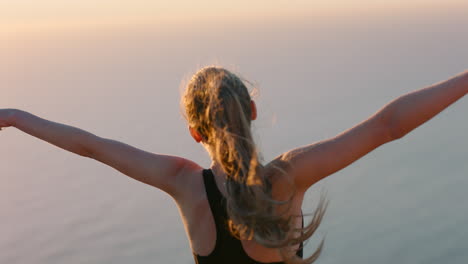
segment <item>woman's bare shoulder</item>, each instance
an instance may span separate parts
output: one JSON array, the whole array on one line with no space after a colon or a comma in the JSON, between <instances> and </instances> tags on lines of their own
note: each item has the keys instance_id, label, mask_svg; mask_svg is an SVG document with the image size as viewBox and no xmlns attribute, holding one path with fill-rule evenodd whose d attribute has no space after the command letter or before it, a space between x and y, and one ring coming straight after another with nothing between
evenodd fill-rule
<instances>
[{"instance_id":1,"label":"woman's bare shoulder","mask_svg":"<svg viewBox=\"0 0 468 264\"><path fill-rule=\"evenodd\" d=\"M172 197L180 204L182 203L184 204L194 199L198 199L204 195L203 170L204 168L195 162L190 160L185 160L184 168L180 171L176 193L178 194Z\"/></svg>"}]
</instances>

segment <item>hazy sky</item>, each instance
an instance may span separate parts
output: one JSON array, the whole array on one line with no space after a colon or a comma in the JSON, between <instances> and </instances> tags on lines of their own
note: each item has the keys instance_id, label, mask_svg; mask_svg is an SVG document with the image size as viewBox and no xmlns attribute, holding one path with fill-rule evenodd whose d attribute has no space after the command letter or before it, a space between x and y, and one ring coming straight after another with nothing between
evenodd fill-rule
<instances>
[{"instance_id":1,"label":"hazy sky","mask_svg":"<svg viewBox=\"0 0 468 264\"><path fill-rule=\"evenodd\" d=\"M48 29L86 26L95 25L169 22L218 19L237 19L241 18L260 19L267 17L283 17L298 16L310 14L318 15L331 14L347 14L355 12L382 12L391 13L397 10L407 10L466 6L466 0L414 0L410 1L398 0L391 1L385 0L259 0L252 1L248 0L224 1L212 0L178 0L166 1L144 0L40 0L1 0L0 5L0 31L11 31L28 30L37 28Z\"/></svg>"}]
</instances>

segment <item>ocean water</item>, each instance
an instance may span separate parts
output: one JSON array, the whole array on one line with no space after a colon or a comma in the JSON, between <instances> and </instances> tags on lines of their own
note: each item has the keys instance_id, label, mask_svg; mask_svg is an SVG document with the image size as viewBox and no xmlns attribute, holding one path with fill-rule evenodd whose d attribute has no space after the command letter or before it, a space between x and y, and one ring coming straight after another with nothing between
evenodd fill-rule
<instances>
[{"instance_id":1,"label":"ocean water","mask_svg":"<svg viewBox=\"0 0 468 264\"><path fill-rule=\"evenodd\" d=\"M194 24L169 28L159 25L10 36L3 36L0 48L0 107L20 108L51 120L76 126L102 136L119 140L152 152L183 156L208 167L209 161L203 149L190 138L179 105L182 82L199 67L215 63L232 69L251 81L258 90L259 119L254 123L254 133L266 161L290 149L332 137L360 122L398 96L446 79L466 69L468 65L468 18L462 10L443 10L423 12L390 15L331 17L277 20L260 23ZM16 264L87 263L193 263L190 248L175 204L166 194L150 186L137 182L102 164L69 153L24 134L12 127L0 133L0 263ZM306 255L311 252L321 238L326 237L324 252L318 263L327 264L350 263L468 263L468 206L465 201L468 182L467 98L463 98L430 121L400 140L386 144L358 161L313 186L304 200L304 212L313 212L320 191L326 190L330 201L329 210L317 234L306 247Z\"/></svg>"}]
</instances>

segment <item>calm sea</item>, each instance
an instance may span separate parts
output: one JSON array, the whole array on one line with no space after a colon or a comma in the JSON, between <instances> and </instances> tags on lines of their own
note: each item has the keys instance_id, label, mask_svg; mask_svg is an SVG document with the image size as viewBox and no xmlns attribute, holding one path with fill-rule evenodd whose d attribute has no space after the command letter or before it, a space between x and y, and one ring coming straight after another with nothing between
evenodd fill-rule
<instances>
[{"instance_id":1,"label":"calm sea","mask_svg":"<svg viewBox=\"0 0 468 264\"><path fill-rule=\"evenodd\" d=\"M231 23L193 24L166 28L161 25L9 36L3 36L0 48L0 107L20 108L52 120L80 127L101 136L120 140L149 151L182 156L194 160L207 168L209 160L203 149L190 138L179 105L181 82L201 66L215 63L230 68L252 82L258 89L259 120L254 123L255 136L266 161L289 149L332 137L362 121L397 96L448 78L468 67L468 17L463 10L437 11L389 15L335 17L269 21L264 23ZM0 264L100 263L194 263L175 203L161 191L133 180L102 164L71 154L10 128L0 133ZM399 141L387 144L312 187L304 202L304 212L313 212L320 191L327 191L331 204L317 235L307 244L306 253L311 253L321 238L326 237L326 246L318 264L353 263L426 263L468 263L468 206L466 192L468 185L468 100L464 98Z\"/></svg>"}]
</instances>

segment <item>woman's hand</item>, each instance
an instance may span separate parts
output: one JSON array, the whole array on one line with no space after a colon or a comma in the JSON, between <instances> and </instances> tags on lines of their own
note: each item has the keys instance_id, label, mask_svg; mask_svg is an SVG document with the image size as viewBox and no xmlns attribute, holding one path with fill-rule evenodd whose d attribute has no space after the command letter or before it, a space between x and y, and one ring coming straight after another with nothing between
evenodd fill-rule
<instances>
[{"instance_id":1,"label":"woman's hand","mask_svg":"<svg viewBox=\"0 0 468 264\"><path fill-rule=\"evenodd\" d=\"M13 118L15 110L16 109L0 109L0 130L2 130L2 128L13 126Z\"/></svg>"}]
</instances>

